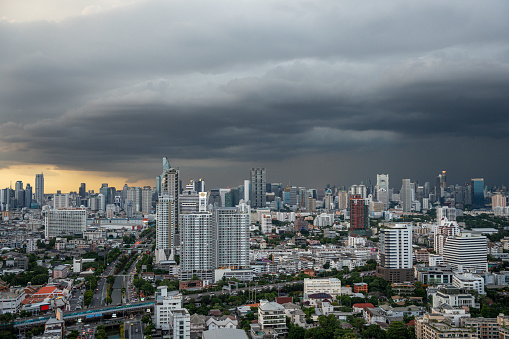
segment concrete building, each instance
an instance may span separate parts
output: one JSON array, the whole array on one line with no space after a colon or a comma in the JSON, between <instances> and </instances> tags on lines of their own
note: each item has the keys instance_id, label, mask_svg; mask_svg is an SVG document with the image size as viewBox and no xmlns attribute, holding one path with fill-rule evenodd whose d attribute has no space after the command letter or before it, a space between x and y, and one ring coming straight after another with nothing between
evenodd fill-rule
<instances>
[{"instance_id":1,"label":"concrete building","mask_svg":"<svg viewBox=\"0 0 509 339\"><path fill-rule=\"evenodd\" d=\"M453 269L461 272L466 271L481 273L487 272L488 267L487 262L487 239L483 236L474 236L471 232L465 232L453 237L448 237L443 250L444 263L453 267Z\"/></svg>"},{"instance_id":2,"label":"concrete building","mask_svg":"<svg viewBox=\"0 0 509 339\"><path fill-rule=\"evenodd\" d=\"M412 244L412 225L406 224L394 224L380 229L379 256L379 264L376 271L377 276L381 277L392 283L397 282L413 282L414 278L413 271Z\"/></svg>"},{"instance_id":3,"label":"concrete building","mask_svg":"<svg viewBox=\"0 0 509 339\"><path fill-rule=\"evenodd\" d=\"M216 268L225 268L240 269L249 267L249 250L250 246L249 239L249 226L250 222L249 207L245 204L241 204L234 208L220 208L215 210L215 264Z\"/></svg>"},{"instance_id":4,"label":"concrete building","mask_svg":"<svg viewBox=\"0 0 509 339\"><path fill-rule=\"evenodd\" d=\"M39 205L39 209L40 208L44 205L44 176L41 172L41 174L36 174L35 183L35 199Z\"/></svg>"},{"instance_id":5,"label":"concrete building","mask_svg":"<svg viewBox=\"0 0 509 339\"><path fill-rule=\"evenodd\" d=\"M403 212L411 212L412 202L412 191L410 179L402 179L402 184L401 193L400 195Z\"/></svg>"},{"instance_id":6,"label":"concrete building","mask_svg":"<svg viewBox=\"0 0 509 339\"><path fill-rule=\"evenodd\" d=\"M172 322L171 323L170 312L182 308L182 295L177 293L172 293L167 291L167 286L158 286L156 293L156 298L154 307L155 323L157 329L161 329L166 331L170 330Z\"/></svg>"},{"instance_id":7,"label":"concrete building","mask_svg":"<svg viewBox=\"0 0 509 339\"><path fill-rule=\"evenodd\" d=\"M70 207L69 202L69 194L55 194L53 197L53 208L55 209L59 209L66 208Z\"/></svg>"},{"instance_id":8,"label":"concrete building","mask_svg":"<svg viewBox=\"0 0 509 339\"><path fill-rule=\"evenodd\" d=\"M455 287L446 287L441 289L432 295L432 304L434 308L439 307L443 304L446 304L452 307L461 307L465 306L470 307L477 307L474 296L459 289Z\"/></svg>"},{"instance_id":9,"label":"concrete building","mask_svg":"<svg viewBox=\"0 0 509 339\"><path fill-rule=\"evenodd\" d=\"M172 331L173 335L172 338L186 339L190 339L191 332L190 329L190 315L188 310L184 308L179 308L181 309L176 309L170 312L170 318L172 325Z\"/></svg>"},{"instance_id":10,"label":"concrete building","mask_svg":"<svg viewBox=\"0 0 509 339\"><path fill-rule=\"evenodd\" d=\"M486 294L484 289L484 285L485 280L482 276L470 273L455 273L452 278L452 285L458 288L466 290L474 291L481 295Z\"/></svg>"},{"instance_id":11,"label":"concrete building","mask_svg":"<svg viewBox=\"0 0 509 339\"><path fill-rule=\"evenodd\" d=\"M180 214L181 248L180 266L181 264L180 280L190 280L195 275L204 280L212 280L214 267L214 238L213 216L211 212L200 212L196 213Z\"/></svg>"},{"instance_id":12,"label":"concrete building","mask_svg":"<svg viewBox=\"0 0 509 339\"><path fill-rule=\"evenodd\" d=\"M46 239L53 238L59 236L82 234L86 231L86 223L87 213L85 208L73 208L71 209L49 210L46 211L45 222L45 235Z\"/></svg>"},{"instance_id":13,"label":"concrete building","mask_svg":"<svg viewBox=\"0 0 509 339\"><path fill-rule=\"evenodd\" d=\"M336 278L331 278L313 279L306 278L304 281L304 300L311 294L321 293L325 293L331 295L334 299L341 294L341 281Z\"/></svg>"},{"instance_id":14,"label":"concrete building","mask_svg":"<svg viewBox=\"0 0 509 339\"><path fill-rule=\"evenodd\" d=\"M287 335L288 329L286 326L286 319L285 308L281 305L277 303L273 302L269 302L266 300L260 300L260 305L258 308L258 324L262 332L273 337L283 337Z\"/></svg>"},{"instance_id":15,"label":"concrete building","mask_svg":"<svg viewBox=\"0 0 509 339\"><path fill-rule=\"evenodd\" d=\"M22 303L25 298L25 292L23 288L19 288L8 292L0 292L0 310L1 314L9 313L13 314L18 312L21 309Z\"/></svg>"},{"instance_id":16,"label":"concrete building","mask_svg":"<svg viewBox=\"0 0 509 339\"><path fill-rule=\"evenodd\" d=\"M389 174L377 174L376 195L376 197L378 201L383 203L384 209L385 210L387 210L389 206Z\"/></svg>"},{"instance_id":17,"label":"concrete building","mask_svg":"<svg viewBox=\"0 0 509 339\"><path fill-rule=\"evenodd\" d=\"M144 214L148 214L152 212L152 188L149 186L144 186L141 192L141 212Z\"/></svg>"},{"instance_id":18,"label":"concrete building","mask_svg":"<svg viewBox=\"0 0 509 339\"><path fill-rule=\"evenodd\" d=\"M171 249L172 251L175 247L175 240L176 218L176 206L173 197L168 195L164 195L159 197L156 208L156 250L166 250Z\"/></svg>"},{"instance_id":19,"label":"concrete building","mask_svg":"<svg viewBox=\"0 0 509 339\"><path fill-rule=\"evenodd\" d=\"M251 176L250 185L251 183L250 192L250 198L251 206L255 208L261 208L265 207L266 203L266 168L251 168Z\"/></svg>"},{"instance_id":20,"label":"concrete building","mask_svg":"<svg viewBox=\"0 0 509 339\"><path fill-rule=\"evenodd\" d=\"M355 194L350 196L349 202L350 216L350 227L349 232L350 236L354 235L365 236L369 236L370 232L368 214L368 207L365 202L361 195Z\"/></svg>"}]
</instances>

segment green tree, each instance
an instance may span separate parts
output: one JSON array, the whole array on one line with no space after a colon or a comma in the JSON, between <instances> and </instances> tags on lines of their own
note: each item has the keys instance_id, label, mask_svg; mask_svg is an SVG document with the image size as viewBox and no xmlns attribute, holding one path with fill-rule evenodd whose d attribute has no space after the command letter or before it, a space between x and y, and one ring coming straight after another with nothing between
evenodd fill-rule
<instances>
[{"instance_id":1,"label":"green tree","mask_svg":"<svg viewBox=\"0 0 509 339\"><path fill-rule=\"evenodd\" d=\"M409 331L404 322L400 321L393 321L389 326L387 333L387 338L390 339L395 339L408 338L410 334Z\"/></svg>"},{"instance_id":2,"label":"green tree","mask_svg":"<svg viewBox=\"0 0 509 339\"><path fill-rule=\"evenodd\" d=\"M385 331L381 329L381 327L377 325L373 324L367 327L361 334L361 338L366 339L386 339L387 336Z\"/></svg>"},{"instance_id":3,"label":"green tree","mask_svg":"<svg viewBox=\"0 0 509 339\"><path fill-rule=\"evenodd\" d=\"M302 328L303 327L293 325L292 327L291 325L288 334L288 339L305 339L306 329Z\"/></svg>"}]
</instances>

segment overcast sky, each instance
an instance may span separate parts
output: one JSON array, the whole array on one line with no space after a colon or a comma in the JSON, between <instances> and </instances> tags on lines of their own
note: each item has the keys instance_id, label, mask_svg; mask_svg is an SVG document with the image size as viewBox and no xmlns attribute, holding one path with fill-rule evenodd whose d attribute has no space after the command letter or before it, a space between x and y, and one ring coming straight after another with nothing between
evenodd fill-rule
<instances>
[{"instance_id":1,"label":"overcast sky","mask_svg":"<svg viewBox=\"0 0 509 339\"><path fill-rule=\"evenodd\" d=\"M208 188L240 185L252 166L266 167L268 181L319 188L327 184L344 185L376 180L376 173L390 173L392 187L401 188L401 177L430 182L442 170L447 170L449 183L460 183L474 177L484 177L488 185L508 184L509 141L509 1L439 1L237 0L233 1L187 0L141 1L99 0L5 0L0 2L0 179L3 187L26 176L32 179L40 170L54 176L48 187L75 191L81 181L155 185L154 177L161 173L163 155L181 170L184 179L205 178Z\"/></svg>"}]
</instances>

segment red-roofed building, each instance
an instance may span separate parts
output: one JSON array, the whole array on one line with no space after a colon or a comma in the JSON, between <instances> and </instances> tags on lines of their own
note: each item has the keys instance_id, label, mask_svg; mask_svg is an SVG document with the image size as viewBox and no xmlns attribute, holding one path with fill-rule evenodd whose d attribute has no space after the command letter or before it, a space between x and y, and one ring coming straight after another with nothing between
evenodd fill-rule
<instances>
[{"instance_id":1,"label":"red-roofed building","mask_svg":"<svg viewBox=\"0 0 509 339\"><path fill-rule=\"evenodd\" d=\"M374 308L374 305L371 303L357 303L352 305L352 312L355 313L360 313L366 308Z\"/></svg>"},{"instance_id":2,"label":"red-roofed building","mask_svg":"<svg viewBox=\"0 0 509 339\"><path fill-rule=\"evenodd\" d=\"M276 297L276 302L281 305L286 303L293 302L293 298L291 297Z\"/></svg>"}]
</instances>

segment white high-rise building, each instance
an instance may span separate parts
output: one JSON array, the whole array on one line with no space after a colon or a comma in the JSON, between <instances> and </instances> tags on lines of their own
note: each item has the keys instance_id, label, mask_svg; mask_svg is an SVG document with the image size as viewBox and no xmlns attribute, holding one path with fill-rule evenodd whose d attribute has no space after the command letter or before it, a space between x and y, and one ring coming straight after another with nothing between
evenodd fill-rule
<instances>
[{"instance_id":1,"label":"white high-rise building","mask_svg":"<svg viewBox=\"0 0 509 339\"><path fill-rule=\"evenodd\" d=\"M159 197L157 204L156 211L156 250L167 250L174 249L174 244L175 230L176 224L175 219L176 213L175 202L173 198L167 195L164 195Z\"/></svg>"},{"instance_id":2,"label":"white high-rise building","mask_svg":"<svg viewBox=\"0 0 509 339\"><path fill-rule=\"evenodd\" d=\"M247 203L250 199L250 180L244 180L244 201Z\"/></svg>"},{"instance_id":3,"label":"white high-rise building","mask_svg":"<svg viewBox=\"0 0 509 339\"><path fill-rule=\"evenodd\" d=\"M410 179L402 179L402 184L401 193L400 195L403 212L411 212L412 206L412 189Z\"/></svg>"},{"instance_id":4,"label":"white high-rise building","mask_svg":"<svg viewBox=\"0 0 509 339\"><path fill-rule=\"evenodd\" d=\"M69 206L69 195L67 194L55 194L53 197L53 208L55 209L68 208Z\"/></svg>"},{"instance_id":5,"label":"white high-rise building","mask_svg":"<svg viewBox=\"0 0 509 339\"><path fill-rule=\"evenodd\" d=\"M35 183L35 199L38 203L40 208L41 207L42 207L44 203L44 177L42 173L40 174L36 174Z\"/></svg>"},{"instance_id":6,"label":"white high-rise building","mask_svg":"<svg viewBox=\"0 0 509 339\"><path fill-rule=\"evenodd\" d=\"M499 193L495 194L494 194L491 199L492 201L492 209L494 209L497 207L506 207L507 203L507 198L506 196Z\"/></svg>"},{"instance_id":7,"label":"white high-rise building","mask_svg":"<svg viewBox=\"0 0 509 339\"><path fill-rule=\"evenodd\" d=\"M348 192L343 190L340 190L338 193L338 208L339 210L343 210L348 208Z\"/></svg>"},{"instance_id":8,"label":"white high-rise building","mask_svg":"<svg viewBox=\"0 0 509 339\"><path fill-rule=\"evenodd\" d=\"M198 212L196 213L182 213L180 216L181 247L180 258L180 280L190 280L194 274L201 279L209 280L213 279L214 261L214 237L213 216L211 212Z\"/></svg>"},{"instance_id":9,"label":"white high-rise building","mask_svg":"<svg viewBox=\"0 0 509 339\"><path fill-rule=\"evenodd\" d=\"M382 202L384 205L384 210L387 210L389 206L389 174L377 174L377 180L376 189L377 201Z\"/></svg>"},{"instance_id":10,"label":"white high-rise building","mask_svg":"<svg viewBox=\"0 0 509 339\"><path fill-rule=\"evenodd\" d=\"M467 271L481 273L487 272L488 265L487 260L487 241L486 236L474 235L470 232L463 231L461 234L447 238L443 251L444 263L452 266L454 270L463 272Z\"/></svg>"},{"instance_id":11,"label":"white high-rise building","mask_svg":"<svg viewBox=\"0 0 509 339\"><path fill-rule=\"evenodd\" d=\"M195 185L193 181L185 186L185 190L182 193L179 198L180 205L180 209L179 213L195 213L199 211L199 194L195 189ZM199 192L202 193L207 193L205 192Z\"/></svg>"},{"instance_id":12,"label":"white high-rise building","mask_svg":"<svg viewBox=\"0 0 509 339\"><path fill-rule=\"evenodd\" d=\"M86 223L87 213L85 208L74 208L70 209L50 210L46 210L45 223L45 235L46 239L62 236L80 234L86 231Z\"/></svg>"},{"instance_id":13,"label":"white high-rise building","mask_svg":"<svg viewBox=\"0 0 509 339\"><path fill-rule=\"evenodd\" d=\"M390 282L409 282L413 281L413 267L412 244L412 225L408 224L394 224L380 229L379 256L379 266L377 266L377 275Z\"/></svg>"},{"instance_id":14,"label":"white high-rise building","mask_svg":"<svg viewBox=\"0 0 509 339\"><path fill-rule=\"evenodd\" d=\"M450 221L456 221L457 213L456 209L454 208L455 207L451 208L447 206L443 206L445 207L438 207L436 210L436 219L438 224L440 225L445 221L443 220Z\"/></svg>"},{"instance_id":15,"label":"white high-rise building","mask_svg":"<svg viewBox=\"0 0 509 339\"><path fill-rule=\"evenodd\" d=\"M245 204L241 204L234 208L220 208L215 211L216 228L215 241L215 246L216 268L228 268L237 269L249 267L249 229L250 217L249 210Z\"/></svg>"}]
</instances>

